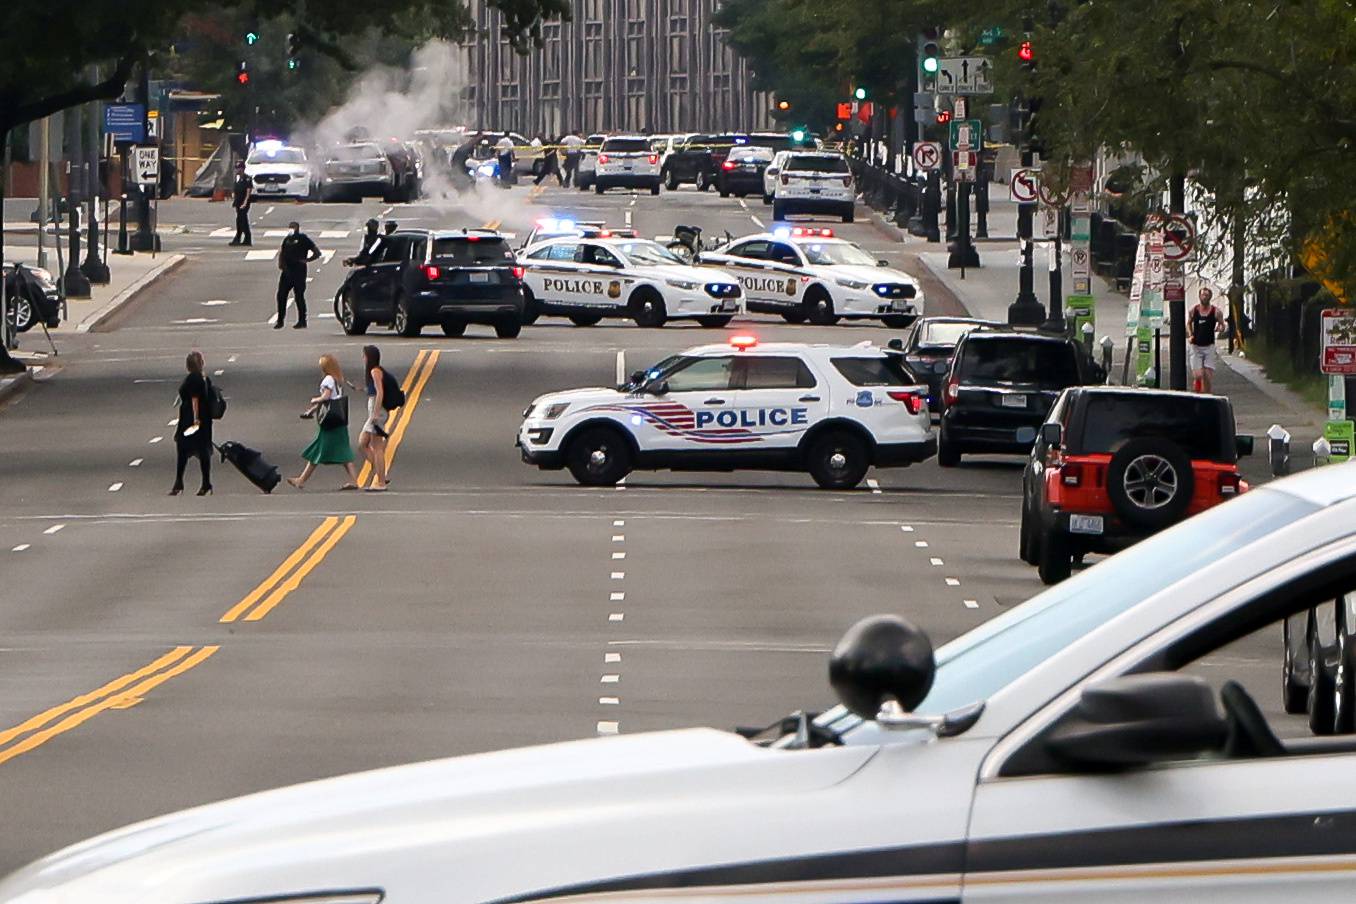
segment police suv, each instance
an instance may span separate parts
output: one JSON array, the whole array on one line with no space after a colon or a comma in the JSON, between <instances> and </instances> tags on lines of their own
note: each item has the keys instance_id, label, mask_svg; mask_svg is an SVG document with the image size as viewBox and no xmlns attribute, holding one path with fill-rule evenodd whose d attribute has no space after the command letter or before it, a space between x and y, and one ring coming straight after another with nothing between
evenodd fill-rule
<instances>
[{"instance_id":1,"label":"police suv","mask_svg":"<svg viewBox=\"0 0 1356 904\"><path fill-rule=\"evenodd\" d=\"M842 154L831 152L792 152L780 165L772 202L774 219L780 220L792 214L828 214L838 216L846 223L854 222L856 192L853 177L846 158Z\"/></svg>"},{"instance_id":2,"label":"police suv","mask_svg":"<svg viewBox=\"0 0 1356 904\"><path fill-rule=\"evenodd\" d=\"M779 227L772 232L741 237L712 252L702 252L699 262L736 276L744 290L746 310L779 314L789 322L831 325L842 319L879 318L888 328L908 328L924 311L924 296L918 280L877 260L857 245L835 237L829 228Z\"/></svg>"},{"instance_id":3,"label":"police suv","mask_svg":"<svg viewBox=\"0 0 1356 904\"><path fill-rule=\"evenodd\" d=\"M605 317L626 317L643 327L661 327L670 319L696 319L703 327L722 328L742 309L742 291L734 277L711 268L690 266L661 245L645 239L565 237L529 246L517 261L525 270L524 281L527 291L526 322L531 323L542 315L563 316L578 326L592 326Z\"/></svg>"},{"instance_id":4,"label":"police suv","mask_svg":"<svg viewBox=\"0 0 1356 904\"><path fill-rule=\"evenodd\" d=\"M568 468L579 484L613 485L634 469L709 470L806 470L822 488L845 489L859 485L869 467L905 466L931 458L937 449L923 387L917 386L896 353L866 344L850 347L781 343L760 345L753 336L733 336L728 344L694 347L635 374L620 388L582 389L539 396L527 409L517 439L524 461L544 469Z\"/></svg>"},{"instance_id":5,"label":"police suv","mask_svg":"<svg viewBox=\"0 0 1356 904\"><path fill-rule=\"evenodd\" d=\"M652 195L659 195L661 185L660 162L660 152L652 146L652 140L643 136L613 136L605 139L600 147L595 164L594 187L597 194L603 194L607 189L616 187L648 189Z\"/></svg>"}]
</instances>

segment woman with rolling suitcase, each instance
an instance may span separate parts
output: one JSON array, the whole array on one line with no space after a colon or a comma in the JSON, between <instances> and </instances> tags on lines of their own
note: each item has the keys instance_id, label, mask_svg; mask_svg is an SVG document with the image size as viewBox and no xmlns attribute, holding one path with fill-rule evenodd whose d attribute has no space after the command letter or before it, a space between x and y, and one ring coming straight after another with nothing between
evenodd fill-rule
<instances>
[{"instance_id":1,"label":"woman with rolling suitcase","mask_svg":"<svg viewBox=\"0 0 1356 904\"><path fill-rule=\"evenodd\" d=\"M189 457L197 457L200 463L201 485L196 495L204 496L212 493L210 474L212 439L212 412L209 404L210 382L204 375L205 363L203 355L195 350L186 356L187 374L178 390L179 414L174 437L176 448L176 477L169 495L176 496L184 491L183 477Z\"/></svg>"},{"instance_id":2,"label":"woman with rolling suitcase","mask_svg":"<svg viewBox=\"0 0 1356 904\"><path fill-rule=\"evenodd\" d=\"M300 416L304 418L314 418L317 423L316 437L301 455L307 462L298 478L287 478L287 483L301 490L318 466L324 464L343 464L350 480L341 486L340 490L356 490L358 486L354 462L355 457L350 443L348 429L348 399L344 391L345 381L338 360L331 354L324 354L318 362L323 375L318 395L310 400L312 406Z\"/></svg>"}]
</instances>

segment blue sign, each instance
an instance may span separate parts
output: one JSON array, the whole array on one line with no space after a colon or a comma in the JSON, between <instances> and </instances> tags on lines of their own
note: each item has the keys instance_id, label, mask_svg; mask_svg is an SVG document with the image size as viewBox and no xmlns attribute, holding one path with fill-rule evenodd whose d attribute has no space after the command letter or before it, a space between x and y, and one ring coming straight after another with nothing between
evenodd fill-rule
<instances>
[{"instance_id":1,"label":"blue sign","mask_svg":"<svg viewBox=\"0 0 1356 904\"><path fill-rule=\"evenodd\" d=\"M140 143L145 141L145 108L143 104L132 103L128 104L107 104L104 110L104 132L113 136L116 142Z\"/></svg>"}]
</instances>

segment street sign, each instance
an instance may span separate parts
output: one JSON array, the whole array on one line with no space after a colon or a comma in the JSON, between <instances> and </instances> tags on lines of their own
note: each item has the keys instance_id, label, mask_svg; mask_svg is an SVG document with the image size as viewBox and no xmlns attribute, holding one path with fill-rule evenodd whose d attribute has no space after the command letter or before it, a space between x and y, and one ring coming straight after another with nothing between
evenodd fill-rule
<instances>
[{"instance_id":1,"label":"street sign","mask_svg":"<svg viewBox=\"0 0 1356 904\"><path fill-rule=\"evenodd\" d=\"M966 149L952 150L952 162L953 174L957 180L973 182L976 178L978 162L978 155L975 151Z\"/></svg>"},{"instance_id":2,"label":"street sign","mask_svg":"<svg viewBox=\"0 0 1356 904\"><path fill-rule=\"evenodd\" d=\"M945 94L993 94L992 67L990 60L986 57L958 57L940 59L936 82L938 92Z\"/></svg>"},{"instance_id":3,"label":"street sign","mask_svg":"<svg viewBox=\"0 0 1356 904\"><path fill-rule=\"evenodd\" d=\"M104 133L113 135L116 142L123 143L138 143L145 140L145 109L143 104L129 103L127 104L107 104L104 109Z\"/></svg>"},{"instance_id":4,"label":"street sign","mask_svg":"<svg viewBox=\"0 0 1356 904\"><path fill-rule=\"evenodd\" d=\"M1004 35L1004 29L999 26L994 26L983 30L980 35L979 41L981 45L989 46L999 41Z\"/></svg>"},{"instance_id":5,"label":"street sign","mask_svg":"<svg viewBox=\"0 0 1356 904\"><path fill-rule=\"evenodd\" d=\"M1172 263L1180 263L1189 259L1194 249L1195 241L1195 227L1191 220L1179 214L1173 214L1168 219L1163 229L1164 259Z\"/></svg>"},{"instance_id":6,"label":"street sign","mask_svg":"<svg viewBox=\"0 0 1356 904\"><path fill-rule=\"evenodd\" d=\"M1140 240L1148 242L1145 282L1141 302L1142 323L1146 321L1151 329L1159 329L1163 326L1164 277L1163 240L1161 231L1152 231Z\"/></svg>"},{"instance_id":7,"label":"street sign","mask_svg":"<svg viewBox=\"0 0 1356 904\"><path fill-rule=\"evenodd\" d=\"M922 170L930 171L938 168L942 161L942 148L939 142L919 142L914 145L912 156L915 167Z\"/></svg>"},{"instance_id":8,"label":"street sign","mask_svg":"<svg viewBox=\"0 0 1356 904\"><path fill-rule=\"evenodd\" d=\"M146 127L147 140L157 140L160 136L160 128L159 111L152 110L147 113Z\"/></svg>"},{"instance_id":9,"label":"street sign","mask_svg":"<svg viewBox=\"0 0 1356 904\"><path fill-rule=\"evenodd\" d=\"M1059 229L1059 211L1057 208L1045 207L1040 207L1041 219L1041 232L1043 238L1052 239L1058 235Z\"/></svg>"},{"instance_id":10,"label":"street sign","mask_svg":"<svg viewBox=\"0 0 1356 904\"><path fill-rule=\"evenodd\" d=\"M1040 171L1036 169L1017 169L1012 172L1009 188L1011 200L1020 203L1035 203L1039 197L1040 189Z\"/></svg>"},{"instance_id":11,"label":"street sign","mask_svg":"<svg viewBox=\"0 0 1356 904\"><path fill-rule=\"evenodd\" d=\"M1323 373L1331 375L1341 375L1356 374L1356 310L1346 309L1324 309L1322 313L1322 330L1320 368Z\"/></svg>"},{"instance_id":12,"label":"street sign","mask_svg":"<svg viewBox=\"0 0 1356 904\"><path fill-rule=\"evenodd\" d=\"M1356 441L1356 425L1350 420L1330 420L1324 423L1323 438L1328 441L1330 449L1329 462L1334 463L1347 461L1351 458L1353 445Z\"/></svg>"},{"instance_id":13,"label":"street sign","mask_svg":"<svg viewBox=\"0 0 1356 904\"><path fill-rule=\"evenodd\" d=\"M154 146L138 147L134 148L133 167L134 181L141 185L156 185L159 180L159 148Z\"/></svg>"},{"instance_id":14,"label":"street sign","mask_svg":"<svg viewBox=\"0 0 1356 904\"><path fill-rule=\"evenodd\" d=\"M983 123L977 119L967 119L965 120L953 120L950 124L950 147L954 150L971 150L978 151L983 149Z\"/></svg>"}]
</instances>

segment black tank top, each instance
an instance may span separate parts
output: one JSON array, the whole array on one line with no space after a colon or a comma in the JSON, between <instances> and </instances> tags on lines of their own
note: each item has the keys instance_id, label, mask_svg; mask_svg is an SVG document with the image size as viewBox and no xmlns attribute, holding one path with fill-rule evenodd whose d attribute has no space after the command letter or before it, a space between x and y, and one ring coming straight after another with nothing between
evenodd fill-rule
<instances>
[{"instance_id":1,"label":"black tank top","mask_svg":"<svg viewBox=\"0 0 1356 904\"><path fill-rule=\"evenodd\" d=\"M1193 306L1190 317L1190 326L1191 344L1198 346L1209 346L1215 344L1216 328L1217 324L1216 315L1216 309L1212 306L1207 313L1202 314L1197 306Z\"/></svg>"}]
</instances>

